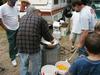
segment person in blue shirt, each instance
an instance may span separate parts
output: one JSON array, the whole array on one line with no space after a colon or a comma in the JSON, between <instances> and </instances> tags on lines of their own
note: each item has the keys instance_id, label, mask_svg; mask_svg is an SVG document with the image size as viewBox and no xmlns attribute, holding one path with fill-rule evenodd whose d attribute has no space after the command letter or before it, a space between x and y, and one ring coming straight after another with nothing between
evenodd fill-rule
<instances>
[{"instance_id":1,"label":"person in blue shirt","mask_svg":"<svg viewBox=\"0 0 100 75\"><path fill-rule=\"evenodd\" d=\"M65 75L100 75L100 35L94 32L89 34L88 33L87 39L86 37L85 43L87 50L89 56L87 57L84 55L79 56L77 60L75 60L75 61L71 66L68 73L70 73Z\"/></svg>"}]
</instances>

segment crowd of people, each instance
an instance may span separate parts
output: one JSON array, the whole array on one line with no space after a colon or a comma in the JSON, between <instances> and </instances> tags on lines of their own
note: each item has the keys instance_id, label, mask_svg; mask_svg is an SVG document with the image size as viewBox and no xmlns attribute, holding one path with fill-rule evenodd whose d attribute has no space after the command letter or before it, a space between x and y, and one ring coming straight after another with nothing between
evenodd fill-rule
<instances>
[{"instance_id":1,"label":"crowd of people","mask_svg":"<svg viewBox=\"0 0 100 75\"><path fill-rule=\"evenodd\" d=\"M13 66L17 66L16 57L17 53L19 55L20 69L20 75L29 75L29 62L30 60L32 64L32 68L31 75L40 75L40 71L42 63L41 60L42 60L41 55L41 50L40 45L42 36L45 40L46 40L50 42L52 45L54 42L54 38L50 32L49 33L49 29L47 21L42 18L40 10L33 7L34 6L28 5L31 4L24 1L23 3L26 3L27 7L26 14L20 18L19 13L19 12L16 6L16 1L18 0L7 0L7 3L6 3L1 6L0 7L0 24L2 27L6 32L9 45L9 57L11 58L11 62ZM72 13L72 18L71 16L72 24L72 28L70 38L72 42L72 49L73 49L75 45L75 41L78 40L78 44L76 46L79 50L79 56L73 63L70 68L68 73L65 75L99 75L100 73L100 33L100 22L97 22L96 19L96 15L94 9L86 4L85 2L81 1L76 1L72 3L72 7L74 11ZM20 9L24 10L23 8Z\"/></svg>"}]
</instances>

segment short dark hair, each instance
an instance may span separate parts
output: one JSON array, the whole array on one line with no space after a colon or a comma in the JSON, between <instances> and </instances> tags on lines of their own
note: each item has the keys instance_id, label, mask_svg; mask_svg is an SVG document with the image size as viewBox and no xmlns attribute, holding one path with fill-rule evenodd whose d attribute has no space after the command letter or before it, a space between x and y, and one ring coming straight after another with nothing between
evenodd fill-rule
<instances>
[{"instance_id":1,"label":"short dark hair","mask_svg":"<svg viewBox=\"0 0 100 75\"><path fill-rule=\"evenodd\" d=\"M82 1L78 0L80 1L76 1L72 2L72 6L76 7L74 6L78 5L81 6L82 5L86 5L86 3Z\"/></svg>"},{"instance_id":2,"label":"short dark hair","mask_svg":"<svg viewBox=\"0 0 100 75\"><path fill-rule=\"evenodd\" d=\"M89 34L88 35L85 41L85 45L87 49L88 52L95 54L100 54L100 35L95 33L95 32Z\"/></svg>"}]
</instances>

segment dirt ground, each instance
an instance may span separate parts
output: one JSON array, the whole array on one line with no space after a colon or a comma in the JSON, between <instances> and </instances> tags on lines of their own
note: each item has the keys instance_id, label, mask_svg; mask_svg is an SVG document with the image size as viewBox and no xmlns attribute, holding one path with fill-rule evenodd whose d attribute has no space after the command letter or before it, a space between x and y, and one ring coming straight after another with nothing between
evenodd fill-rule
<instances>
[{"instance_id":1,"label":"dirt ground","mask_svg":"<svg viewBox=\"0 0 100 75\"><path fill-rule=\"evenodd\" d=\"M8 44L8 43L5 32L0 26L0 67L4 67L6 69L4 71L0 71L0 75L19 75L19 65L18 63L17 67L13 67L9 58ZM73 53L70 53L70 45L71 45L68 37L69 36L65 37L62 38L60 43L62 47L61 46L60 56L60 60L64 60L68 59L71 55ZM17 60L18 62L18 58L17 56Z\"/></svg>"}]
</instances>

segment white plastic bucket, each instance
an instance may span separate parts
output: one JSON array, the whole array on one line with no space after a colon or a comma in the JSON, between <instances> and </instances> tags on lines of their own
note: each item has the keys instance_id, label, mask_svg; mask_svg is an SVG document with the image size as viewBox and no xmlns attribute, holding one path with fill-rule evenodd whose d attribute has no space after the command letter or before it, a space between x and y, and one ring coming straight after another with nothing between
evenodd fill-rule
<instances>
[{"instance_id":1,"label":"white plastic bucket","mask_svg":"<svg viewBox=\"0 0 100 75\"><path fill-rule=\"evenodd\" d=\"M57 73L62 75L66 75L64 74L67 73L70 67L70 65L68 61L58 61L55 65L57 69ZM58 68L59 65L60 68Z\"/></svg>"},{"instance_id":2,"label":"white plastic bucket","mask_svg":"<svg viewBox=\"0 0 100 75\"><path fill-rule=\"evenodd\" d=\"M41 71L41 75L56 75L57 68L55 67L57 66L51 65L46 65L42 67Z\"/></svg>"}]
</instances>

